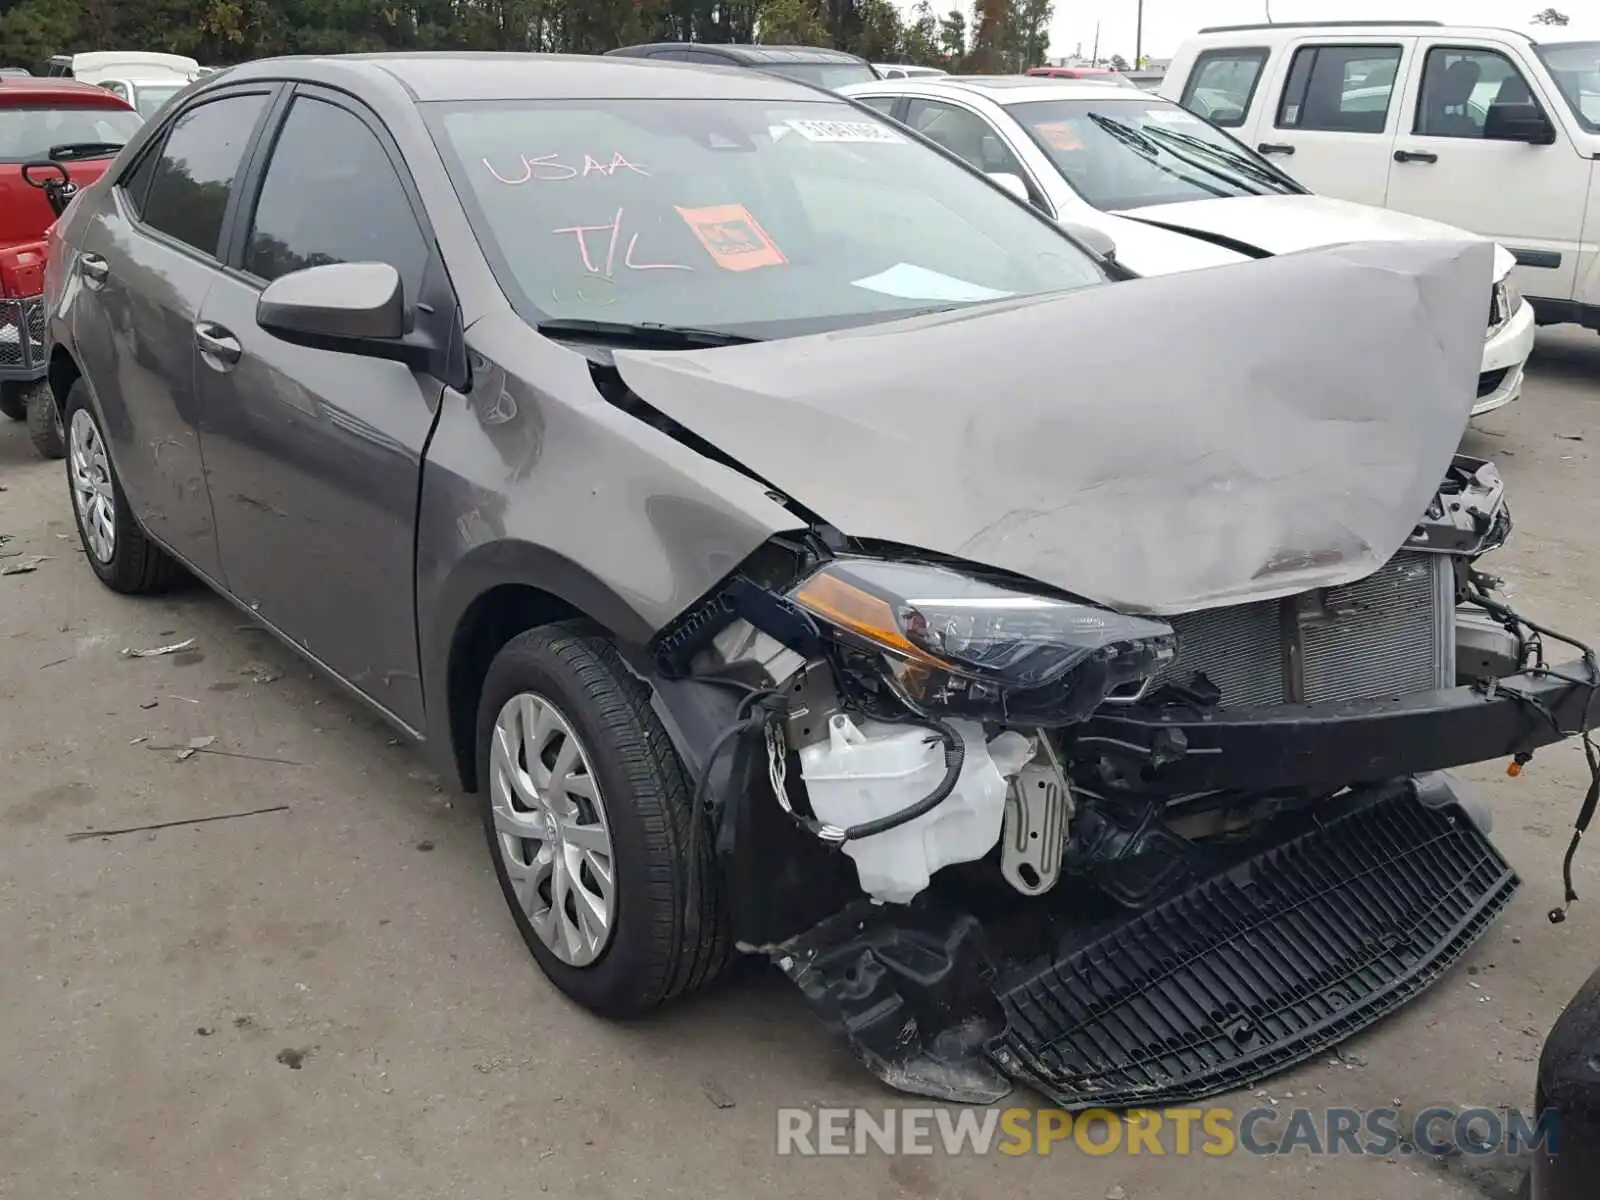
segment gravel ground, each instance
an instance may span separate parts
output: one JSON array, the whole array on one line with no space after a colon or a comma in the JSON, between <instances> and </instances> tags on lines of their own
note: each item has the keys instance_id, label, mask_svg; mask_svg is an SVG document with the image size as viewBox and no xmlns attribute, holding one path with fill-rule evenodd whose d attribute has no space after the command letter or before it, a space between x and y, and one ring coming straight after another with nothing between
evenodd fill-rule
<instances>
[{"instance_id":1,"label":"gravel ground","mask_svg":"<svg viewBox=\"0 0 1600 1200\"><path fill-rule=\"evenodd\" d=\"M0 1197L169 1200L173 1197L577 1197L809 1197L824 1189L838 1200L1066 1193L1080 1198L1193 1196L1193 1170L1234 1197L1495 1197L1501 1184L1416 1159L1087 1156L1068 1148L1045 1157L778 1158L777 1108L893 1102L808 1015L797 993L771 970L752 965L705 996L637 1025L606 1024L568 1005L537 973L501 904L473 806L366 712L203 591L137 603L108 593L80 562L60 466L33 458L21 424L0 421L0 553L47 556L33 572L0 579ZM1515 782L1495 762L1466 772L1496 804L1497 839L1526 879L1514 907L1466 961L1421 1000L1348 1046L1348 1066L1319 1061L1270 1082L1279 1105L1529 1105L1538 1045L1566 999L1593 969L1600 936L1600 845L1578 860L1579 906L1559 929L1542 915L1559 897L1559 862L1585 777L1576 744L1548 750ZM1568 329L1544 332L1524 399L1469 434L1466 449L1495 458L1509 482L1519 531L1493 562L1529 614L1600 643L1600 562L1586 551L1600 517L1592 456L1600 441L1600 337ZM70 839L76 833L267 808L261 815L160 831ZM131 660L120 651L195 639L191 651ZM1264 1102L1247 1093L1222 1102L1238 1111ZM216 740L186 759L180 749L207 737Z\"/></svg>"}]
</instances>

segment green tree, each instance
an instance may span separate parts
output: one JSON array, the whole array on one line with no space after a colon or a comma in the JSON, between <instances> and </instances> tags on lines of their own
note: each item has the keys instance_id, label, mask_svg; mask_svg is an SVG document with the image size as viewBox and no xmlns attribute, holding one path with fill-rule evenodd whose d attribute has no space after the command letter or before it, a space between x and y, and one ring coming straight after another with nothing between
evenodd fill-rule
<instances>
[{"instance_id":1,"label":"green tree","mask_svg":"<svg viewBox=\"0 0 1600 1200\"><path fill-rule=\"evenodd\" d=\"M768 0L762 7L757 28L762 42L785 44L823 45L831 44L828 23L829 16L821 0Z\"/></svg>"},{"instance_id":2,"label":"green tree","mask_svg":"<svg viewBox=\"0 0 1600 1200\"><path fill-rule=\"evenodd\" d=\"M870 61L899 61L903 56L903 43L904 33L898 9L891 0L860 0L858 9L859 33L847 48Z\"/></svg>"},{"instance_id":3,"label":"green tree","mask_svg":"<svg viewBox=\"0 0 1600 1200\"><path fill-rule=\"evenodd\" d=\"M919 65L946 67L947 61L940 48L938 20L929 0L919 0L903 30L901 54L904 61Z\"/></svg>"},{"instance_id":4,"label":"green tree","mask_svg":"<svg viewBox=\"0 0 1600 1200\"><path fill-rule=\"evenodd\" d=\"M1012 70L1021 71L1044 63L1050 50L1049 30L1054 11L1053 0L1015 0L1013 12L1014 32L1012 39L1011 59L1007 64Z\"/></svg>"},{"instance_id":5,"label":"green tree","mask_svg":"<svg viewBox=\"0 0 1600 1200\"><path fill-rule=\"evenodd\" d=\"M1541 25L1556 26L1567 26L1571 18L1551 6L1535 14L1532 18L1532 23Z\"/></svg>"},{"instance_id":6,"label":"green tree","mask_svg":"<svg viewBox=\"0 0 1600 1200\"><path fill-rule=\"evenodd\" d=\"M1110 56L1109 65L1113 70L1120 72L1127 72L1130 68L1128 62L1119 54L1114 54Z\"/></svg>"},{"instance_id":7,"label":"green tree","mask_svg":"<svg viewBox=\"0 0 1600 1200\"><path fill-rule=\"evenodd\" d=\"M953 8L939 21L938 45L949 65L954 68L963 67L968 51L968 23L966 15L962 10Z\"/></svg>"}]
</instances>

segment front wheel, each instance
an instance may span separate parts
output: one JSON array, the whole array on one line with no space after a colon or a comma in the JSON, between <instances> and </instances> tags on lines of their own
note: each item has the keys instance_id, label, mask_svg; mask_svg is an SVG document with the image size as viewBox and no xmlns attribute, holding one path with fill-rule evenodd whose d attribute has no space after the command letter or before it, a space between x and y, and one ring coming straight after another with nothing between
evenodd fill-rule
<instances>
[{"instance_id":1,"label":"front wheel","mask_svg":"<svg viewBox=\"0 0 1600 1200\"><path fill-rule=\"evenodd\" d=\"M98 578L114 591L131 594L150 593L168 589L183 579L183 569L142 531L130 510L114 469L97 419L89 404L87 386L80 380L73 385L67 397L65 418L69 482L74 516L85 556Z\"/></svg>"},{"instance_id":2,"label":"front wheel","mask_svg":"<svg viewBox=\"0 0 1600 1200\"><path fill-rule=\"evenodd\" d=\"M497 877L523 939L547 976L566 994L589 1009L614 1018L638 1015L706 983L723 969L729 956L728 925L708 835L698 837L696 870L690 864L691 788L685 771L647 697L607 639L585 628L557 625L530 630L510 640L492 662L481 694L477 730L482 814Z\"/></svg>"}]
</instances>

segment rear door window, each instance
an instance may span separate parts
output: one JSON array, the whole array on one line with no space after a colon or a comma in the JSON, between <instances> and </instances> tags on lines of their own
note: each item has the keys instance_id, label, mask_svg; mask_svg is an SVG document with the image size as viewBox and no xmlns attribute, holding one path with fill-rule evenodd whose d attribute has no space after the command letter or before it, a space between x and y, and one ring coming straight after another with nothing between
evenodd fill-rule
<instances>
[{"instance_id":1,"label":"rear door window","mask_svg":"<svg viewBox=\"0 0 1600 1200\"><path fill-rule=\"evenodd\" d=\"M265 93L229 96L200 104L176 117L153 171L140 215L146 225L215 258L228 204L243 158L268 99Z\"/></svg>"},{"instance_id":2,"label":"rear door window","mask_svg":"<svg viewBox=\"0 0 1600 1200\"><path fill-rule=\"evenodd\" d=\"M1230 48L1205 51L1198 56L1182 94L1181 105L1222 127L1236 127L1244 125L1269 52L1264 48Z\"/></svg>"},{"instance_id":3,"label":"rear door window","mask_svg":"<svg viewBox=\"0 0 1600 1200\"><path fill-rule=\"evenodd\" d=\"M1376 134L1385 130L1403 51L1400 45L1317 45L1300 47L1295 53L1277 112L1276 126L1281 129Z\"/></svg>"}]
</instances>

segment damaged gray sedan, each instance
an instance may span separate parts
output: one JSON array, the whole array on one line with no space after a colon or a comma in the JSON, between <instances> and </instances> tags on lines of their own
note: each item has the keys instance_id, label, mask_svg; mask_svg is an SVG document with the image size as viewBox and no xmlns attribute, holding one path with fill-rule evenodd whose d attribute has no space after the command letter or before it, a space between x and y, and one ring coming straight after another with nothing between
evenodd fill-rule
<instances>
[{"instance_id":1,"label":"damaged gray sedan","mask_svg":"<svg viewBox=\"0 0 1600 1200\"><path fill-rule=\"evenodd\" d=\"M1506 906L1518 879L1488 838L1488 814L1439 772L1583 733L1599 675L1590 651L1551 667L1554 634L1512 612L1478 563L1512 528L1494 466L1455 453L1476 388L1491 247L1449 243L1351 245L1158 279L1135 280L940 150L836 96L764 75L609 59L418 55L264 61L212 75L149 123L57 226L50 258L51 385L68 433L70 492L89 567L112 589L135 594L198 575L382 713L479 795L494 867L520 933L555 986L598 1013L634 1015L708 983L736 952L769 956L880 1079L910 1093L988 1102L1023 1080L1071 1107L1194 1100L1300 1061L1392 1011L1436 979Z\"/></svg>"}]
</instances>

